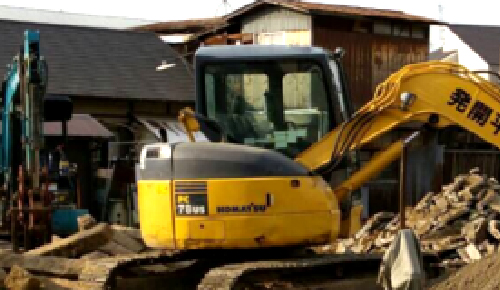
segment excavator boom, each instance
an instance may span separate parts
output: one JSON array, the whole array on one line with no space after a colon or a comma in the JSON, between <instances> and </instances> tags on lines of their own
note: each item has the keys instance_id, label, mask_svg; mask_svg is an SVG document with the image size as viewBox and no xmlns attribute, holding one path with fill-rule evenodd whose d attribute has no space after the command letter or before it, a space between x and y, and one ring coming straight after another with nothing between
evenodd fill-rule
<instances>
[{"instance_id":1,"label":"excavator boom","mask_svg":"<svg viewBox=\"0 0 500 290\"><path fill-rule=\"evenodd\" d=\"M297 156L295 160L312 171L320 171L335 167L337 163L346 152L357 149L387 132L401 125L413 123L430 125L437 128L441 128L453 125L457 125L475 134L496 147L500 147L500 88L476 74L457 64L440 62L427 62L416 64L408 65L392 75L377 87L374 98L354 114L352 118L336 128L319 141Z\"/></svg>"}]
</instances>

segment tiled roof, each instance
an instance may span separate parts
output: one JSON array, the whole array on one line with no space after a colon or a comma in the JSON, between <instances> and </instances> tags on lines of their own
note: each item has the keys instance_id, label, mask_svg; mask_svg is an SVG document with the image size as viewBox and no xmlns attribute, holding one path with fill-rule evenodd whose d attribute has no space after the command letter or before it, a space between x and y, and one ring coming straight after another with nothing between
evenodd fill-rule
<instances>
[{"instance_id":1,"label":"tiled roof","mask_svg":"<svg viewBox=\"0 0 500 290\"><path fill-rule=\"evenodd\" d=\"M40 30L41 54L46 58L49 69L49 79L48 94L59 95L132 99L166 100L179 101L194 100L194 83L189 68L185 66L177 52L161 40L152 32L147 32L94 28L65 25L41 24L0 20L0 74L4 75L6 71L6 65L12 62L13 56L18 53L26 29ZM155 70L164 60L168 63L176 63L174 67L161 71Z\"/></svg>"}]
</instances>

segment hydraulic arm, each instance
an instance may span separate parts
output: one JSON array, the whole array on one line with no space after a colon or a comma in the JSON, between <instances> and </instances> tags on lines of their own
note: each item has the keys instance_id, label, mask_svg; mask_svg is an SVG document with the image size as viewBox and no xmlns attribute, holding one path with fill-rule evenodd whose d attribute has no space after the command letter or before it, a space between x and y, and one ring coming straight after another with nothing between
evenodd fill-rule
<instances>
[{"instance_id":1,"label":"hydraulic arm","mask_svg":"<svg viewBox=\"0 0 500 290\"><path fill-rule=\"evenodd\" d=\"M47 189L47 181L42 179L41 153L44 148L43 136L44 102L44 97L47 85L47 70L45 61L40 54L40 38L38 32L27 30L24 34L24 40L19 53L15 56L5 77L2 87L3 104L2 121L2 172L3 182L2 213L2 227L10 226L13 245L16 251L19 234L24 237L24 247L27 249L34 245L48 241L50 234L50 202Z\"/></svg>"},{"instance_id":2,"label":"hydraulic arm","mask_svg":"<svg viewBox=\"0 0 500 290\"><path fill-rule=\"evenodd\" d=\"M405 66L378 86L373 99L354 114L352 118L344 123L328 134L321 140L297 156L296 161L302 164L312 171L323 172L335 167L346 152L357 149L398 126L411 123L424 124L437 128L441 128L453 125L457 125L477 135L494 146L500 147L500 88L476 74L457 64L438 62L428 62ZM340 200L347 189L354 190L373 176L376 171L383 168L392 161L399 158L403 146L402 141L398 141L383 152L378 157L341 185L342 190L335 190Z\"/></svg>"}]
</instances>

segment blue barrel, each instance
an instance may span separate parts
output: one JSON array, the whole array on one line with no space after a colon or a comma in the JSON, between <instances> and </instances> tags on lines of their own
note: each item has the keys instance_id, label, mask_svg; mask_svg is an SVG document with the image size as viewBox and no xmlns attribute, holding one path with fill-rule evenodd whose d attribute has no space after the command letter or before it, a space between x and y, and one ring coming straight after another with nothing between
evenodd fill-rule
<instances>
[{"instance_id":1,"label":"blue barrel","mask_svg":"<svg viewBox=\"0 0 500 290\"><path fill-rule=\"evenodd\" d=\"M77 219L78 217L89 213L87 209L57 209L52 212L52 232L57 235L61 237L67 236L78 232L78 223Z\"/></svg>"}]
</instances>

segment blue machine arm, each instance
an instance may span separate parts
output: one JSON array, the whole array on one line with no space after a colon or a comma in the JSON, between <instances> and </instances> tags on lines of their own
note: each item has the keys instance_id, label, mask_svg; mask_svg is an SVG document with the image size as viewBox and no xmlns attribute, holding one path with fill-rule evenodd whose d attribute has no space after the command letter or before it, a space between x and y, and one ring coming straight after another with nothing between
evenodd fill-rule
<instances>
[{"instance_id":1,"label":"blue machine arm","mask_svg":"<svg viewBox=\"0 0 500 290\"><path fill-rule=\"evenodd\" d=\"M2 153L1 166L4 176L4 181L7 176L4 174L8 174L11 160L11 142L12 138L10 130L11 122L10 114L13 112L13 104L14 98L16 94L19 90L20 81L20 77L18 57L16 57L13 62L9 70L6 75L3 96L2 128Z\"/></svg>"},{"instance_id":2,"label":"blue machine arm","mask_svg":"<svg viewBox=\"0 0 500 290\"><path fill-rule=\"evenodd\" d=\"M10 191L7 187L12 185L15 174L12 170L17 170L20 164L12 164L14 150L20 148L14 148L14 143L19 144L21 137L25 142L25 147L23 151L23 165L29 170L31 175L37 175L37 163L35 160L34 148L38 148L43 137L43 124L42 117L39 110L43 110L43 101L39 94L35 96L34 94L46 86L46 73L40 55L40 41L39 32L27 30L24 34L24 38L23 45L19 54L15 56L9 69L5 76L2 90L3 98L2 103L3 107L2 118L2 140L1 169L3 174L4 190ZM13 120L13 113L17 112L16 111L18 107L23 114L19 114L20 120ZM13 124L17 121L20 126L19 130L13 131ZM36 89L31 94L29 90L30 85L34 85Z\"/></svg>"}]
</instances>

